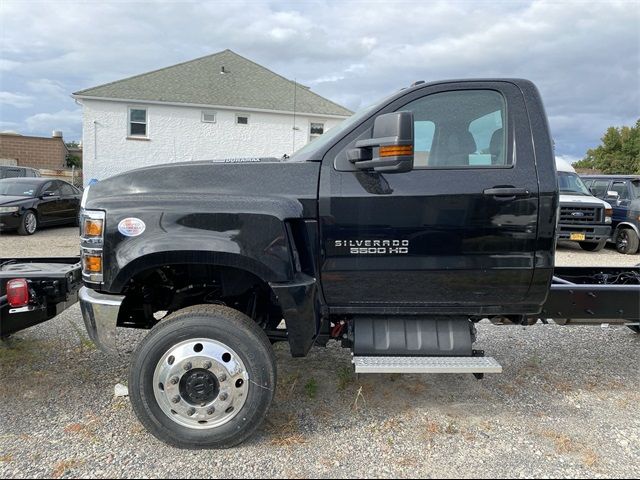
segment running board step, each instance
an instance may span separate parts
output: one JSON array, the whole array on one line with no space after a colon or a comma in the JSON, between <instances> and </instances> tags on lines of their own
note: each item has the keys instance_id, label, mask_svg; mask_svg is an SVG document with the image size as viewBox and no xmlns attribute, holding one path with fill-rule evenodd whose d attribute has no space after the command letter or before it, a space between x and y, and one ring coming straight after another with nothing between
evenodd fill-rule
<instances>
[{"instance_id":1,"label":"running board step","mask_svg":"<svg viewBox=\"0 0 640 480\"><path fill-rule=\"evenodd\" d=\"M352 361L355 366L355 373L399 373L403 374L416 373L470 373L474 374L495 373L502 373L502 366L492 357L471 356L463 357L409 357L395 356L391 357L375 356L354 356Z\"/></svg>"}]
</instances>

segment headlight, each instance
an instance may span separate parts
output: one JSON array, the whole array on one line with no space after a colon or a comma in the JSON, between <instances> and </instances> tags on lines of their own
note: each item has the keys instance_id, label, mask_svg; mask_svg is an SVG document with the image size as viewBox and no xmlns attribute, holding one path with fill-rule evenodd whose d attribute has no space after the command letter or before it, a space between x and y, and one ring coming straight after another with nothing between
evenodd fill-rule
<instances>
[{"instance_id":1,"label":"headlight","mask_svg":"<svg viewBox=\"0 0 640 480\"><path fill-rule=\"evenodd\" d=\"M21 207L0 207L0 213L13 213L17 212L20 208Z\"/></svg>"},{"instance_id":2,"label":"headlight","mask_svg":"<svg viewBox=\"0 0 640 480\"><path fill-rule=\"evenodd\" d=\"M105 213L102 211L82 210L80 215L81 223L80 221L81 228L80 235L83 240L88 242L93 246L103 243L105 220Z\"/></svg>"},{"instance_id":3,"label":"headlight","mask_svg":"<svg viewBox=\"0 0 640 480\"><path fill-rule=\"evenodd\" d=\"M605 211L605 223L612 223L612 218L613 212L612 208L606 208Z\"/></svg>"},{"instance_id":4,"label":"headlight","mask_svg":"<svg viewBox=\"0 0 640 480\"><path fill-rule=\"evenodd\" d=\"M95 283L99 283L103 281L103 256L104 236L106 224L105 212L97 210L86 210L82 209L80 215L80 227L82 262L82 272L83 278L87 281Z\"/></svg>"}]
</instances>

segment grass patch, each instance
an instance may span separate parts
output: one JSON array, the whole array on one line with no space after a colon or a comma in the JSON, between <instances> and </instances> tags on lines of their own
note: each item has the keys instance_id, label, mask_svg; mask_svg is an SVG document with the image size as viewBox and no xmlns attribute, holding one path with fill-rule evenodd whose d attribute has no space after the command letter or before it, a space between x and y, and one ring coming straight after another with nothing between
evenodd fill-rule
<instances>
[{"instance_id":1,"label":"grass patch","mask_svg":"<svg viewBox=\"0 0 640 480\"><path fill-rule=\"evenodd\" d=\"M346 390L347 386L353 383L354 378L352 369L349 367L341 367L338 371L338 390Z\"/></svg>"},{"instance_id":2,"label":"grass patch","mask_svg":"<svg viewBox=\"0 0 640 480\"><path fill-rule=\"evenodd\" d=\"M280 446L289 447L295 445L302 444L306 442L304 435L300 432L297 418L294 414L286 413L274 415L267 419L268 428L267 429L273 436L270 443L275 446Z\"/></svg>"},{"instance_id":3,"label":"grass patch","mask_svg":"<svg viewBox=\"0 0 640 480\"><path fill-rule=\"evenodd\" d=\"M69 320L69 323L79 339L81 351L88 351L95 350L96 348L95 344L87 337L84 334L76 324Z\"/></svg>"},{"instance_id":4,"label":"grass patch","mask_svg":"<svg viewBox=\"0 0 640 480\"><path fill-rule=\"evenodd\" d=\"M315 399L317 395L318 386L317 381L313 378L312 378L305 384L304 389L307 395L310 399Z\"/></svg>"},{"instance_id":5,"label":"grass patch","mask_svg":"<svg viewBox=\"0 0 640 480\"><path fill-rule=\"evenodd\" d=\"M12 337L7 340L0 341L0 363L4 366L13 366L18 363L20 363L28 365L38 357L38 354L42 352L43 348L42 342L38 341Z\"/></svg>"}]
</instances>

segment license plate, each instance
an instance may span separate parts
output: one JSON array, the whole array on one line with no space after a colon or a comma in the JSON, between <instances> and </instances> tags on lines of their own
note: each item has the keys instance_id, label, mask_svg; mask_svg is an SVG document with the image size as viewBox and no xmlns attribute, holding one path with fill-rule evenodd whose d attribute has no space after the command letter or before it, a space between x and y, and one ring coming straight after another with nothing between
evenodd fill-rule
<instances>
[{"instance_id":1,"label":"license plate","mask_svg":"<svg viewBox=\"0 0 640 480\"><path fill-rule=\"evenodd\" d=\"M570 240L575 241L584 241L585 239L586 238L584 233L571 233L570 236Z\"/></svg>"}]
</instances>

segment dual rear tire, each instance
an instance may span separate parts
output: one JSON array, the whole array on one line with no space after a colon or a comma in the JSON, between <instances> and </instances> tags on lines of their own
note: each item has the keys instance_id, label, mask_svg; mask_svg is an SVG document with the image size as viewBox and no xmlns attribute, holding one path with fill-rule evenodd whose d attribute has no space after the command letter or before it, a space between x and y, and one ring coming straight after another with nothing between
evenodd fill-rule
<instances>
[{"instance_id":1,"label":"dual rear tire","mask_svg":"<svg viewBox=\"0 0 640 480\"><path fill-rule=\"evenodd\" d=\"M200 305L183 309L170 315L152 330L137 347L132 360L129 379L129 393L133 408L139 420L158 439L175 447L192 449L233 447L250 437L262 423L274 396L276 381L276 364L273 349L264 331L247 316L228 307L217 305Z\"/></svg>"}]
</instances>

